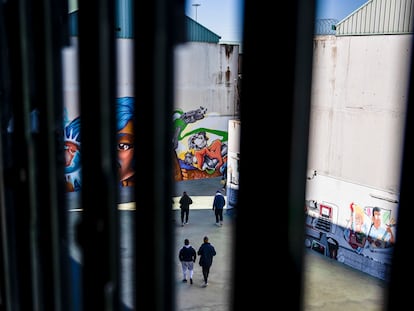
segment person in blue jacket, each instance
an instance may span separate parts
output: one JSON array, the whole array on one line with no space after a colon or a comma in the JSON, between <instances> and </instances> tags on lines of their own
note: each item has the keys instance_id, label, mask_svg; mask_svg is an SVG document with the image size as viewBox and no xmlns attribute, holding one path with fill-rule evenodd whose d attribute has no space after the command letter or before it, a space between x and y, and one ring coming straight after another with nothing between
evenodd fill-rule
<instances>
[{"instance_id":1,"label":"person in blue jacket","mask_svg":"<svg viewBox=\"0 0 414 311\"><path fill-rule=\"evenodd\" d=\"M211 266L212 266L213 261L213 257L216 255L216 251L213 245L209 242L209 238L206 236L204 236L203 241L203 243L198 250L197 254L199 255L199 264L202 268L202 272L204 281L203 287L206 287L208 284L208 278Z\"/></svg>"},{"instance_id":2,"label":"person in blue jacket","mask_svg":"<svg viewBox=\"0 0 414 311\"><path fill-rule=\"evenodd\" d=\"M223 211L226 201L224 195L219 191L221 190L217 190L213 201L213 205L212 209L213 209L215 213L216 223L217 226L222 226L223 222Z\"/></svg>"}]
</instances>

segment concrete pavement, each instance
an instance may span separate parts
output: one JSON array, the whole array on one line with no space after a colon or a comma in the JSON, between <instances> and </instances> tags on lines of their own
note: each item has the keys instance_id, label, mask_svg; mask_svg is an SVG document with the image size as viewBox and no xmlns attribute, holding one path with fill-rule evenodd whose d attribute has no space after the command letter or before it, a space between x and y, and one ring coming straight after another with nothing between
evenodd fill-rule
<instances>
[{"instance_id":1,"label":"concrete pavement","mask_svg":"<svg viewBox=\"0 0 414 311\"><path fill-rule=\"evenodd\" d=\"M234 231L236 216L224 212L224 224L221 228L216 226L212 203L216 190L221 189L220 178L214 178L206 180L183 181L175 183L173 215L176 254L174 255L176 296L177 311L231 311L232 273ZM303 270L304 276L303 311L323 310L330 311L353 310L362 310L379 311L384 309L386 303L387 283L381 280L309 250L305 249L304 265ZM187 237L196 250L201 245L204 234L210 237L210 241L215 247L217 251L210 274L208 287L202 287L202 278L201 267L196 262L194 277L194 284L183 283L180 263L178 259L178 252ZM177 201L184 190L190 195L195 203L190 207L189 224L181 227L180 212ZM269 309L278 309L277 304ZM258 273L266 273L259 269ZM273 286L270 282L269 286Z\"/></svg>"},{"instance_id":2,"label":"concrete pavement","mask_svg":"<svg viewBox=\"0 0 414 311\"><path fill-rule=\"evenodd\" d=\"M216 190L221 189L220 178L212 178L208 180L200 180L184 181L175 183L173 193L173 223L174 245L173 256L176 311L233 311L231 301L233 285L232 278L234 254L233 246L235 238L234 232L236 223L236 215L225 209L223 226L218 228L215 224L215 217L211 207ZM384 310L386 295L387 283L311 251L307 250L305 254L304 277L304 311L321 310L331 311L352 310L377 311ZM192 246L197 250L202 243L206 234L217 251L209 276L209 286L205 288L201 286L203 282L201 269L197 259L193 276L194 284L182 283L182 276L181 265L178 259L178 251L182 247L185 237L189 239ZM134 239L130 234L134 225L134 209L132 205L126 203L119 206L121 212L122 244L123 251L121 260L122 272L122 296L125 306L133 310L133 296L135 292L132 284L131 273L134 259L132 253ZM69 240L74 279L80 275L80 251L74 240L74 228L80 217L80 211L76 207L76 201L74 197L69 203ZM181 227L180 212L177 202L183 191L187 191L195 203L190 207L189 224ZM79 310L78 306L79 284L73 282L75 292L72 310ZM257 273L265 273L266 269L259 269Z\"/></svg>"},{"instance_id":3,"label":"concrete pavement","mask_svg":"<svg viewBox=\"0 0 414 311\"><path fill-rule=\"evenodd\" d=\"M230 311L230 301L232 285L231 277L233 253L232 245L233 237L233 216L224 214L223 226L219 227L215 225L215 221L214 212L210 209L196 209L190 210L189 219L189 223L183 227L181 225L179 209L174 211L175 252L174 256L175 278L174 282L176 293L176 300L177 306L176 310L205 310L226 311ZM217 255L213 258L213 264L211 268L207 287L202 287L203 282L202 271L198 263L198 256L194 267L193 284L181 282L183 278L181 264L178 258L178 251L184 244L184 239L188 238L192 246L197 250L203 242L203 236L208 236L211 244L215 247Z\"/></svg>"},{"instance_id":4,"label":"concrete pavement","mask_svg":"<svg viewBox=\"0 0 414 311\"><path fill-rule=\"evenodd\" d=\"M212 208L212 204L214 196L217 190L221 189L220 178L211 178L211 179L184 181L175 183L174 193L173 218L173 227L175 235L175 252L174 256L175 278L175 294L177 307L176 311L188 311L195 310L206 311L210 310L221 311L230 311L231 305L232 275L233 246L234 228L234 215L229 213L225 208L223 215L223 226L219 227L215 225L215 217ZM209 286L202 287L203 282L202 271L197 259L194 268L193 284L181 282L183 278L181 264L178 258L178 251L183 246L185 237L189 239L192 246L197 250L203 242L203 236L208 236L211 244L215 247L217 254L214 258L209 277ZM183 191L187 191L194 203L190 206L189 223L183 227L181 226L180 211L178 201Z\"/></svg>"}]
</instances>

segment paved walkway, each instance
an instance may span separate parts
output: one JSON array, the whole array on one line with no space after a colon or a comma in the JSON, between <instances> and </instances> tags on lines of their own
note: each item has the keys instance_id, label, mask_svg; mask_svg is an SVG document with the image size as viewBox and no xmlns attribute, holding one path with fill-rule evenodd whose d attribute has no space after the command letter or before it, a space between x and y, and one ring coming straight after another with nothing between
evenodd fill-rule
<instances>
[{"instance_id":1,"label":"paved walkway","mask_svg":"<svg viewBox=\"0 0 414 311\"><path fill-rule=\"evenodd\" d=\"M234 217L225 210L223 217L223 226L219 227L215 226L215 217L212 208L212 203L216 191L221 189L220 181L220 177L208 179L176 182L173 193L175 194L173 209L174 217L175 247L176 251L174 256L176 297L177 311L189 311L193 310L206 311L229 311L232 285L231 266L233 251L233 227ZM203 242L203 236L208 236L211 244L215 247L217 254L214 258L209 277L209 287L202 287L203 281L202 272L197 259L194 270L193 284L182 282L182 274L181 265L178 259L178 251L183 246L185 237L189 239L192 246L197 250ZM194 203L190 206L189 223L183 227L181 226L180 211L178 201L183 191L187 191ZM225 190L221 192L225 195Z\"/></svg>"},{"instance_id":2,"label":"paved walkway","mask_svg":"<svg viewBox=\"0 0 414 311\"><path fill-rule=\"evenodd\" d=\"M233 252L232 248L233 234L233 217L224 213L223 226L219 227L215 226L215 219L214 212L210 209L196 209L190 210L189 219L189 223L183 227L181 225L179 209L174 211L175 220L175 245L176 253L174 257L176 295L177 311L188 310L201 310L230 311L230 303L229 299L232 286L231 278L231 265ZM217 254L214 258L209 277L209 283L208 287L202 287L203 281L201 268L198 263L198 256L194 268L193 284L181 282L183 278L180 261L178 259L178 251L183 246L185 237L189 239L192 246L197 250L203 242L203 236L208 236L211 244L215 247Z\"/></svg>"},{"instance_id":3,"label":"paved walkway","mask_svg":"<svg viewBox=\"0 0 414 311\"><path fill-rule=\"evenodd\" d=\"M214 196L215 192L222 189L222 185L220 183L221 177L217 177L213 178L193 180L188 180L180 181L175 183L172 192L173 192L173 196L178 197L182 195L183 191L185 191L191 196Z\"/></svg>"},{"instance_id":4,"label":"paved walkway","mask_svg":"<svg viewBox=\"0 0 414 311\"><path fill-rule=\"evenodd\" d=\"M213 198L217 190L221 189L220 178L214 178L207 180L197 180L177 182L174 189L173 228L175 253L173 253L176 311L233 311L231 301L233 285L232 278L233 247L235 223L235 216L225 209L223 226L218 228L215 224L215 217L212 208ZM321 256L311 251L307 251L305 256L304 275L304 311L322 310L331 311L353 310L376 311L384 310L387 283L344 265L327 257ZM189 239L192 246L197 250L202 243L205 235L209 237L211 243L215 246L217 253L214 259L209 278L209 286L205 288L201 286L203 282L201 269L197 259L193 278L194 284L182 283L182 276L181 265L178 259L178 251L182 247L185 237ZM132 299L134 291L131 281L131 267L133 260L131 251L133 243L130 233L133 226L133 215L134 208L126 203L120 205L121 215L122 241L123 247L126 251L122 253L123 300L128 307L132 306ZM79 275L80 250L74 240L74 228L80 215L79 211L70 204L69 223L70 251L74 269L73 276ZM181 227L180 212L177 202L183 191L187 191L192 198L194 202L190 208L189 224ZM74 298L78 297L78 284L73 284L76 291ZM75 309L79 301L74 301ZM278 308L276 302L274 308Z\"/></svg>"},{"instance_id":5,"label":"paved walkway","mask_svg":"<svg viewBox=\"0 0 414 311\"><path fill-rule=\"evenodd\" d=\"M208 180L196 180L179 182L175 184L174 195L174 222L175 244L176 254L174 259L175 267L176 296L177 311L232 311L230 298L232 289L232 263L235 219L232 215L224 214L224 226L216 227L214 213L211 208L214 194L221 187L219 177ZM304 261L304 311L320 310L325 311L360 310L369 311L379 311L384 310L385 304L387 283L381 280L311 251L306 250ZM184 239L188 238L196 251L201 244L204 235L209 236L210 241L215 247L217 252L211 269L208 288L202 287L202 278L201 267L196 262L194 277L194 284L183 283L180 263L178 259L178 252L183 244ZM194 203L191 207L189 217L189 224L181 227L180 212L177 201L184 190L193 198ZM277 308L277 302L274 307Z\"/></svg>"}]
</instances>

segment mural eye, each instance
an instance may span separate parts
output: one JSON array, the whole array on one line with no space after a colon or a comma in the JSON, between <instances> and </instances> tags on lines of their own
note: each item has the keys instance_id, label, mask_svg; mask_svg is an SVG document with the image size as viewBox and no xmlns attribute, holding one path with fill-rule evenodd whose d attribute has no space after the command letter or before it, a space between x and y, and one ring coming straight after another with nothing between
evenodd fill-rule
<instances>
[{"instance_id":1,"label":"mural eye","mask_svg":"<svg viewBox=\"0 0 414 311\"><path fill-rule=\"evenodd\" d=\"M117 150L126 151L133 148L134 146L133 144L123 143L119 143L117 148L119 149Z\"/></svg>"}]
</instances>

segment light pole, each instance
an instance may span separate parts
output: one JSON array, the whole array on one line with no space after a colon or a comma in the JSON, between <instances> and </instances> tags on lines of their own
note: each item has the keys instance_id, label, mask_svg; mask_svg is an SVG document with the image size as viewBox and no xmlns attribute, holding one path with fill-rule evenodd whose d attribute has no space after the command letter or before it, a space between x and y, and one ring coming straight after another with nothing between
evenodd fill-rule
<instances>
[{"instance_id":1,"label":"light pole","mask_svg":"<svg viewBox=\"0 0 414 311\"><path fill-rule=\"evenodd\" d=\"M191 5L195 7L195 21L197 21L197 9L200 5L201 7L201 4L197 3Z\"/></svg>"}]
</instances>

